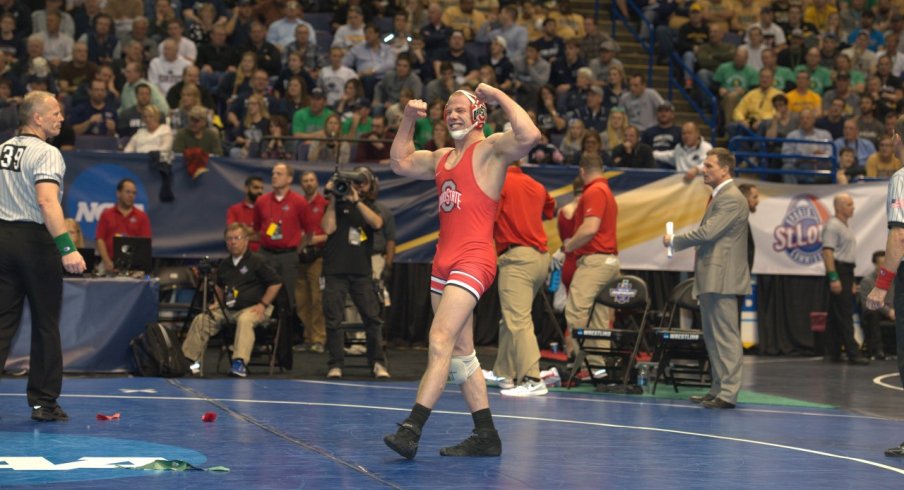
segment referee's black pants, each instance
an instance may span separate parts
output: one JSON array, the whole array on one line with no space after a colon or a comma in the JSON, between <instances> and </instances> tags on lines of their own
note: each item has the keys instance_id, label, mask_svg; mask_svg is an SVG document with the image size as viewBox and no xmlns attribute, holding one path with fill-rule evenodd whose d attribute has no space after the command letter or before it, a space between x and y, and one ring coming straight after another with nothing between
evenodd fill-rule
<instances>
[{"instance_id":1,"label":"referee's black pants","mask_svg":"<svg viewBox=\"0 0 904 490\"><path fill-rule=\"evenodd\" d=\"M854 338L853 311L854 299L853 295L854 273L854 264L835 261L835 265L841 282L841 293L836 295L830 292L826 329L827 338L826 349L826 355L833 360L838 360L841 356L841 349L843 345L849 359L860 357L859 348Z\"/></svg>"},{"instance_id":2,"label":"referee's black pants","mask_svg":"<svg viewBox=\"0 0 904 490\"><path fill-rule=\"evenodd\" d=\"M28 299L31 316L31 343L27 399L30 406L55 406L61 391L63 364L59 324L62 299L63 281L61 259L52 238L44 225L34 223L0 222L0 369L5 365L12 340L18 328L23 313L24 299Z\"/></svg>"}]
</instances>

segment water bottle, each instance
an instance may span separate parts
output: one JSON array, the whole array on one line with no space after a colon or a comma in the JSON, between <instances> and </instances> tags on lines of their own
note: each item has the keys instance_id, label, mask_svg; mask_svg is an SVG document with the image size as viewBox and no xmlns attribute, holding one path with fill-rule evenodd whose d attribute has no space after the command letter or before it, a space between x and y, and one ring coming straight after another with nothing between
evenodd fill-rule
<instances>
[{"instance_id":1,"label":"water bottle","mask_svg":"<svg viewBox=\"0 0 904 490\"><path fill-rule=\"evenodd\" d=\"M647 384L648 380L648 368L647 364L639 364L637 370L637 386L646 391Z\"/></svg>"},{"instance_id":2,"label":"water bottle","mask_svg":"<svg viewBox=\"0 0 904 490\"><path fill-rule=\"evenodd\" d=\"M547 289L550 293L555 293L559 289L561 282L561 273L560 269L554 269L550 275L549 282Z\"/></svg>"}]
</instances>

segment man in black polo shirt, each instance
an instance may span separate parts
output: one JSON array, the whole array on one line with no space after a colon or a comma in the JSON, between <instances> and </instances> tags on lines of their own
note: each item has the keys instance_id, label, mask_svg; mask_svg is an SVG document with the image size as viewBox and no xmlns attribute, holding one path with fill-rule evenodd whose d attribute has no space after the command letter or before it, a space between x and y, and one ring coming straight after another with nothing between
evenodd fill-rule
<instances>
[{"instance_id":1,"label":"man in black polo shirt","mask_svg":"<svg viewBox=\"0 0 904 490\"><path fill-rule=\"evenodd\" d=\"M327 378L341 378L344 361L344 332L341 328L345 313L345 297L349 294L362 319L366 332L367 357L376 378L390 378L385 366L382 344L382 321L375 282L372 277L371 259L375 234L383 227L383 220L375 203L369 199L364 189L370 183L370 175L362 173L360 178L350 185L347 194L336 196L336 179L331 179L325 186L328 204L321 223L322 229L328 236L324 249L323 270L325 285L322 298L327 335L327 346L330 356Z\"/></svg>"},{"instance_id":2,"label":"man in black polo shirt","mask_svg":"<svg viewBox=\"0 0 904 490\"><path fill-rule=\"evenodd\" d=\"M182 347L183 355L193 362L191 369L196 375L201 372L201 362L210 337L217 334L228 321L236 323L232 364L230 375L242 377L247 377L246 363L250 358L255 339L254 327L268 319L273 311L273 303L282 285L280 277L263 257L249 250L249 230L243 223L232 223L226 227L225 240L230 256L221 260L218 266L216 282L216 299L207 312L203 312L194 318Z\"/></svg>"}]
</instances>

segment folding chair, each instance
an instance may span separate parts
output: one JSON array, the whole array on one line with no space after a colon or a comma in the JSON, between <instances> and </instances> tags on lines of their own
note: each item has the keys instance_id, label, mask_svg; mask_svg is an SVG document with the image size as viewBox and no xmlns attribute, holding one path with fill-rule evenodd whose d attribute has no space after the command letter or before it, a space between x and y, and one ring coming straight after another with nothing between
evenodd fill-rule
<instances>
[{"instance_id":1,"label":"folding chair","mask_svg":"<svg viewBox=\"0 0 904 490\"><path fill-rule=\"evenodd\" d=\"M628 388L631 374L647 328L647 318L651 304L647 285L641 278L631 275L618 275L603 286L597 296L591 309L587 327L574 329L572 333L579 346L568 381L568 386L572 386L572 381L583 365L593 374L594 368L619 369L623 370L620 388L627 392L637 393L636 389ZM636 313L642 311L639 324L630 315L622 328L600 330L588 328L598 305L611 308L616 312ZM614 358L614 362L608 362L604 365L594 365L590 362L589 355L600 355L607 361ZM588 339L609 340L608 347L585 345ZM596 387L600 381L591 375L592 382Z\"/></svg>"},{"instance_id":2,"label":"folding chair","mask_svg":"<svg viewBox=\"0 0 904 490\"><path fill-rule=\"evenodd\" d=\"M657 364L657 372L651 393L655 394L660 378L672 384L676 393L679 386L709 386L709 361L702 330L674 328L681 310L699 311L698 301L693 295L694 278L690 278L680 283L673 288L664 307L659 327L655 329L656 343L652 360Z\"/></svg>"},{"instance_id":3,"label":"folding chair","mask_svg":"<svg viewBox=\"0 0 904 490\"><path fill-rule=\"evenodd\" d=\"M158 322L167 324L171 326L180 325L184 331L192 315L192 303L197 287L196 277L190 267L164 267L157 272L159 289Z\"/></svg>"},{"instance_id":4,"label":"folding chair","mask_svg":"<svg viewBox=\"0 0 904 490\"><path fill-rule=\"evenodd\" d=\"M282 332L284 327L284 320L286 316L279 307L275 307L272 316L267 321L255 326L255 339L254 346L251 352L251 359L246 360L246 367L250 368L255 366L260 367L267 367L269 374L273 375L278 365L280 372L284 371L283 366L277 362ZM228 362L231 357L229 353L235 337L236 324L230 320L217 336L221 339L220 351L216 366L216 371L219 375L224 358Z\"/></svg>"}]
</instances>

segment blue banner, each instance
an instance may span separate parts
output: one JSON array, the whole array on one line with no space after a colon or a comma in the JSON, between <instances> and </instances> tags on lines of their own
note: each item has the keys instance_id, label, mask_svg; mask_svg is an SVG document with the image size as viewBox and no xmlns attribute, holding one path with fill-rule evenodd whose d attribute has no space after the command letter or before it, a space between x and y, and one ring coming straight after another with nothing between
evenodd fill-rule
<instances>
[{"instance_id":1,"label":"blue banner","mask_svg":"<svg viewBox=\"0 0 904 490\"><path fill-rule=\"evenodd\" d=\"M64 213L78 221L89 244L94 242L96 224L102 211L115 204L116 185L123 177L134 180L138 188L136 205L148 213L151 224L154 256L194 258L223 255L225 251L222 236L227 208L243 199L245 178L258 175L268 184L274 160L249 160L211 157L207 172L194 179L188 174L181 156L177 156L172 167L172 189L176 200L162 203L159 196L163 179L147 154L136 154L76 151L63 153L67 166L64 199ZM418 181L396 176L387 165L369 165L380 180L380 200L390 207L396 219L398 255L395 260L403 262L430 262L434 254L438 223L435 185L433 181ZM562 204L571 199L571 182L578 173L577 167L525 167L525 172L540 181ZM615 194L638 187L673 172L609 172L610 184ZM296 173L292 189L300 194L299 176L302 170L315 171L322 186L336 169L333 165L307 162L289 161Z\"/></svg>"}]
</instances>

